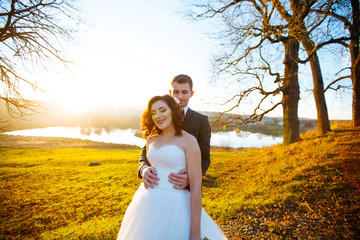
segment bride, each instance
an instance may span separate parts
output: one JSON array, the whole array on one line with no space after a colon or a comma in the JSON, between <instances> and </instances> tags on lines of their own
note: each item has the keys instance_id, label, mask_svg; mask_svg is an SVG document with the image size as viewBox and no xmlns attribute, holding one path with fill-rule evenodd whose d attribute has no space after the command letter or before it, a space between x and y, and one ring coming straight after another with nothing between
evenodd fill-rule
<instances>
[{"instance_id":1,"label":"bride","mask_svg":"<svg viewBox=\"0 0 360 240\"><path fill-rule=\"evenodd\" d=\"M169 95L155 96L150 100L146 109L142 116L142 129L144 136L147 140L146 144L147 156L151 164L150 168L155 168L158 174L159 180L158 185L154 189L148 188L147 190L142 182L134 196L124 216L117 240L152 240L176 240L199 240L206 237L212 240L223 239L227 239L221 230L202 208L201 191L202 172L201 171L201 155L199 146L195 137L183 130L182 117L174 99ZM172 172L176 172L187 167L189 179L190 191L186 189L178 190L173 188L172 184L167 180L167 176Z\"/></svg>"}]
</instances>

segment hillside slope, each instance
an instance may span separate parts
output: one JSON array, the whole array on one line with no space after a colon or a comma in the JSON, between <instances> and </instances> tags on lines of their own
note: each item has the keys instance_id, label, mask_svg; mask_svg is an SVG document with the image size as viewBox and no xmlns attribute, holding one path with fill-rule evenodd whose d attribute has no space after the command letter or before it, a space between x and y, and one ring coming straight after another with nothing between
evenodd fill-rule
<instances>
[{"instance_id":1,"label":"hillside slope","mask_svg":"<svg viewBox=\"0 0 360 240\"><path fill-rule=\"evenodd\" d=\"M333 131L322 137L318 137L311 132L303 136L303 140L289 146L283 146L279 145L272 147L233 153L214 152L212 156L214 160L204 181L204 198L205 208L217 218L224 221L222 227L230 239L252 239L256 238L275 239L360 239L360 128L354 129L349 128Z\"/></svg>"}]
</instances>

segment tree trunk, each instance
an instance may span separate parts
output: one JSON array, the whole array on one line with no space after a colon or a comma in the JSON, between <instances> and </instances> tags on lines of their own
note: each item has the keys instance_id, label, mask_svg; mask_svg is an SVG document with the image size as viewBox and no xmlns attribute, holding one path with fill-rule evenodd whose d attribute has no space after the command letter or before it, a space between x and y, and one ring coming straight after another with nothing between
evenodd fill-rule
<instances>
[{"instance_id":1,"label":"tree trunk","mask_svg":"<svg viewBox=\"0 0 360 240\"><path fill-rule=\"evenodd\" d=\"M330 124L326 102L325 97L323 80L319 60L316 51L314 52L315 45L314 44L307 34L307 32L305 29L304 34L306 36L303 36L302 43L306 51L309 56L311 55L310 60L310 64L312 72L313 82L314 86L313 93L315 100L316 107L317 111L317 126L319 135L323 135L330 130Z\"/></svg>"},{"instance_id":2,"label":"tree trunk","mask_svg":"<svg viewBox=\"0 0 360 240\"><path fill-rule=\"evenodd\" d=\"M330 131L330 123L326 103L324 91L324 87L321 69L316 50L314 53L315 45L311 38L310 40L309 34L304 21L304 18L300 18L306 10L304 9L305 5L301 1L297 0L290 0L291 8L298 17L295 17L297 24L295 24L295 34L300 37L302 43L307 53L310 58L310 64L312 72L313 82L314 86L313 93L315 99L315 103L317 111L317 123L318 131L319 135L324 135L328 131Z\"/></svg>"},{"instance_id":3,"label":"tree trunk","mask_svg":"<svg viewBox=\"0 0 360 240\"><path fill-rule=\"evenodd\" d=\"M353 85L353 92L352 113L352 118L353 126L356 127L360 126L360 67L359 60L360 56L359 51L359 40L356 46L352 44L353 46L351 47L352 55L352 62L356 62L357 60L357 64L352 64L352 74L351 74Z\"/></svg>"},{"instance_id":4,"label":"tree trunk","mask_svg":"<svg viewBox=\"0 0 360 240\"><path fill-rule=\"evenodd\" d=\"M359 51L360 19L360 13L359 0L351 0L352 8L353 22L352 27L350 30L351 36L352 38L350 43L351 63L351 75L353 87L353 92L352 113L352 118L353 126L356 127L360 126L360 55Z\"/></svg>"},{"instance_id":5,"label":"tree trunk","mask_svg":"<svg viewBox=\"0 0 360 240\"><path fill-rule=\"evenodd\" d=\"M283 144L288 145L296 141L300 138L299 127L298 112L298 105L300 90L299 92L298 73L298 60L299 42L294 38L290 38L284 42L285 50L285 54L284 63L285 67L284 71L283 94L282 102L283 108Z\"/></svg>"}]
</instances>

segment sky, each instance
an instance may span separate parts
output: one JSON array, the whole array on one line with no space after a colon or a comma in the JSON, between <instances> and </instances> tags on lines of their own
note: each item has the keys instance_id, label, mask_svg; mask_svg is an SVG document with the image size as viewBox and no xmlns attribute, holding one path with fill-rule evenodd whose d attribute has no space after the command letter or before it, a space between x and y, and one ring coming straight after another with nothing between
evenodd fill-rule
<instances>
[{"instance_id":1,"label":"sky","mask_svg":"<svg viewBox=\"0 0 360 240\"><path fill-rule=\"evenodd\" d=\"M76 63L70 66L72 71L66 71L61 68L40 73L37 77L40 86L47 93L36 93L38 98L59 101L69 108L75 111L88 111L92 105L131 106L145 106L152 96L167 94L170 87L170 81L174 76L182 73L188 75L193 79L195 93L189 104L192 109L205 111L220 110L220 106L212 103L219 102L239 89L218 83L214 84L211 80L210 62L212 53L221 47L219 43L207 37L203 29L203 25L184 19L183 15L177 12L184 7L181 0L107 0L100 3L96 0L83 0L80 9L87 25L82 27L77 35L77 43L64 46L67 58ZM351 119L351 95L331 94L327 96L329 115L330 119ZM303 90L299 108L299 117L316 118L316 111L312 94ZM281 116L283 110L279 107L268 116ZM323 73L331 72L331 66L323 66ZM247 106L243 105L240 111L245 113ZM311 83L308 88L312 88Z\"/></svg>"}]
</instances>

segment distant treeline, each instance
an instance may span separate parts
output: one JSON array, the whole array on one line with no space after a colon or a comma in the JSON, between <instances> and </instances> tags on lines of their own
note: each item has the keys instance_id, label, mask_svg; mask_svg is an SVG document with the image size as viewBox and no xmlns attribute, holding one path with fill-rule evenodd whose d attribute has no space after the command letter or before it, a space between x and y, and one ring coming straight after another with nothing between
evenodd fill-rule
<instances>
[{"instance_id":1,"label":"distant treeline","mask_svg":"<svg viewBox=\"0 0 360 240\"><path fill-rule=\"evenodd\" d=\"M111 128L128 129L128 128L139 129L140 125L141 114L138 109L135 109L130 111L124 108L119 109L115 109L107 107L102 107L88 112L80 113L73 112L61 107L61 105L46 103L42 109L39 109L38 113L34 113L30 115L19 118L10 118L6 113L5 107L0 105L0 129L3 131L12 131L17 130L60 126L65 127L79 126L85 128L89 127L98 128L102 128L110 131Z\"/></svg>"},{"instance_id":2,"label":"distant treeline","mask_svg":"<svg viewBox=\"0 0 360 240\"><path fill-rule=\"evenodd\" d=\"M0 107L0 129L3 131L10 131L27 129L62 126L65 127L70 127L81 126L85 133L87 128L96 128L100 131L110 132L114 129L130 129L140 130L141 111L132 108L124 109L116 109L103 107L93 111L84 113L75 113L64 109L56 105L51 105L47 111L42 111L41 113L33 114L22 119L10 119L6 114L6 109ZM283 134L282 118L275 118L265 117L262 121L248 124L232 124L231 127L223 123L220 124L215 117L218 113L208 112L204 112L202 113L208 115L212 132L227 131L246 131L254 133L260 133L275 136L282 136ZM316 129L317 123L316 119L300 119L300 132L303 133L311 129Z\"/></svg>"},{"instance_id":3,"label":"distant treeline","mask_svg":"<svg viewBox=\"0 0 360 240\"><path fill-rule=\"evenodd\" d=\"M50 127L62 126L65 127L70 127L81 126L86 132L86 129L91 128L103 129L104 131L109 132L114 129L130 129L140 130L140 126L141 116L118 116L109 114L97 113L85 113L83 114L74 116L66 115L61 116L43 115L34 115L30 116L25 119L15 119L8 122L6 131ZM282 121L278 119L267 120L250 124L237 125L234 127L228 127L225 125L218 124L215 119L209 117L212 132L227 131L246 131L254 133L260 133L275 136L282 136L283 130ZM310 129L316 128L316 120L300 120L301 132L303 133Z\"/></svg>"},{"instance_id":4,"label":"distant treeline","mask_svg":"<svg viewBox=\"0 0 360 240\"><path fill-rule=\"evenodd\" d=\"M105 131L109 131L113 128L124 129L132 128L133 129L140 129L140 116L117 116L99 113L97 114L85 113L78 116L59 116L58 118L50 117L46 115L35 115L29 116L23 119L14 119L3 121L2 128L6 131L12 131L17 130L39 128L60 126L65 127L70 127L79 126L85 128L89 127L96 128L101 128L105 130Z\"/></svg>"},{"instance_id":5,"label":"distant treeline","mask_svg":"<svg viewBox=\"0 0 360 240\"><path fill-rule=\"evenodd\" d=\"M261 133L266 135L279 136L283 136L283 127L281 118L267 118L262 121L252 123L244 124L234 124L230 127L226 126L226 124L221 124L217 122L216 118L210 118L210 124L213 132L224 131L246 131L254 133ZM300 132L303 133L311 129L316 129L317 121L313 119L304 119L300 121Z\"/></svg>"}]
</instances>

